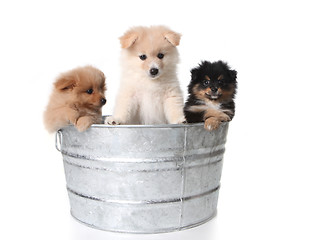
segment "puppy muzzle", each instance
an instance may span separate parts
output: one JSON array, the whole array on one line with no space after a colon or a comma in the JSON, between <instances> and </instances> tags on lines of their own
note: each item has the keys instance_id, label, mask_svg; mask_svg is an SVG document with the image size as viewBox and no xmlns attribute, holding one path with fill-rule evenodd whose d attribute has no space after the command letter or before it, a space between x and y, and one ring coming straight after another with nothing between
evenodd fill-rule
<instances>
[{"instance_id":1,"label":"puppy muzzle","mask_svg":"<svg viewBox=\"0 0 311 240\"><path fill-rule=\"evenodd\" d=\"M215 90L214 88L214 92L211 88L211 91L210 91L206 93L205 92L206 97L212 100L217 100L221 95L222 94L218 92L218 89Z\"/></svg>"}]
</instances>

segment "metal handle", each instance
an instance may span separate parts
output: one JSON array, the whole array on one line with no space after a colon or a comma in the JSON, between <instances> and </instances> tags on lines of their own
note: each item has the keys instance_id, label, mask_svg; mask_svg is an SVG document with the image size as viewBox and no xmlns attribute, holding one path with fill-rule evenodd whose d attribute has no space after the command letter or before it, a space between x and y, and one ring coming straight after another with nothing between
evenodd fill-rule
<instances>
[{"instance_id":1,"label":"metal handle","mask_svg":"<svg viewBox=\"0 0 311 240\"><path fill-rule=\"evenodd\" d=\"M58 151L61 152L62 139L63 137L62 132L63 131L59 130L56 132L55 139L55 146Z\"/></svg>"}]
</instances>

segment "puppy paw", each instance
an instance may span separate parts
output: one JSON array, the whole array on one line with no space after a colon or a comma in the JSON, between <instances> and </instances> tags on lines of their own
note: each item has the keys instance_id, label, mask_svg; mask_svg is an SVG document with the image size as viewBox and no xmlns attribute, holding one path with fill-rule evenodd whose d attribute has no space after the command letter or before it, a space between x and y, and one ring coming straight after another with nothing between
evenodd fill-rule
<instances>
[{"instance_id":1,"label":"puppy paw","mask_svg":"<svg viewBox=\"0 0 311 240\"><path fill-rule=\"evenodd\" d=\"M183 124L187 123L185 117L183 117L185 116L181 117L178 119L176 119L170 122L170 124Z\"/></svg>"},{"instance_id":2,"label":"puppy paw","mask_svg":"<svg viewBox=\"0 0 311 240\"><path fill-rule=\"evenodd\" d=\"M219 116L218 119L223 122L228 122L232 119L226 114L223 114Z\"/></svg>"},{"instance_id":3,"label":"puppy paw","mask_svg":"<svg viewBox=\"0 0 311 240\"><path fill-rule=\"evenodd\" d=\"M180 119L178 123L179 124L186 124L187 122L185 118L186 117L184 117Z\"/></svg>"},{"instance_id":4,"label":"puppy paw","mask_svg":"<svg viewBox=\"0 0 311 240\"><path fill-rule=\"evenodd\" d=\"M221 121L216 118L212 117L205 120L204 128L209 131L212 131L216 129L220 126Z\"/></svg>"},{"instance_id":5,"label":"puppy paw","mask_svg":"<svg viewBox=\"0 0 311 240\"><path fill-rule=\"evenodd\" d=\"M111 116L106 118L104 123L110 125L120 125L120 123Z\"/></svg>"},{"instance_id":6,"label":"puppy paw","mask_svg":"<svg viewBox=\"0 0 311 240\"><path fill-rule=\"evenodd\" d=\"M77 121L75 125L79 132L82 132L89 128L94 122L92 119L92 118L85 116L81 117L80 117Z\"/></svg>"}]
</instances>

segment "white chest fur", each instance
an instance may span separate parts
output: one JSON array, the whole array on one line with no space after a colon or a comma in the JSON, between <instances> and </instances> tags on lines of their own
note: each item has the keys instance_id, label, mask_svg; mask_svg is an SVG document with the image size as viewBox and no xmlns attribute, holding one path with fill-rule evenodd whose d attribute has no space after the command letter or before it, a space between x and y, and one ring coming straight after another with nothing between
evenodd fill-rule
<instances>
[{"instance_id":1,"label":"white chest fur","mask_svg":"<svg viewBox=\"0 0 311 240\"><path fill-rule=\"evenodd\" d=\"M164 86L160 84L155 83L151 84L150 83L138 89L135 95L137 107L136 119L138 119L140 124L159 124L168 123L164 112L164 104L166 97L166 90Z\"/></svg>"},{"instance_id":2,"label":"white chest fur","mask_svg":"<svg viewBox=\"0 0 311 240\"><path fill-rule=\"evenodd\" d=\"M217 110L221 110L220 109L221 104L216 102L208 101L210 102L205 102L205 105L209 108Z\"/></svg>"},{"instance_id":3,"label":"white chest fur","mask_svg":"<svg viewBox=\"0 0 311 240\"><path fill-rule=\"evenodd\" d=\"M188 110L194 112L201 112L205 111L209 109L220 110L221 108L221 104L216 102L208 101L209 102L203 101L205 102L201 101L200 102L201 105L194 105L189 107Z\"/></svg>"},{"instance_id":4,"label":"white chest fur","mask_svg":"<svg viewBox=\"0 0 311 240\"><path fill-rule=\"evenodd\" d=\"M183 107L183 96L179 84L175 75L172 75L155 79L152 79L136 74L134 78L122 78L122 83L120 87L113 115L115 121L124 124L142 124L149 125L153 124L180 123L184 122Z\"/></svg>"}]
</instances>

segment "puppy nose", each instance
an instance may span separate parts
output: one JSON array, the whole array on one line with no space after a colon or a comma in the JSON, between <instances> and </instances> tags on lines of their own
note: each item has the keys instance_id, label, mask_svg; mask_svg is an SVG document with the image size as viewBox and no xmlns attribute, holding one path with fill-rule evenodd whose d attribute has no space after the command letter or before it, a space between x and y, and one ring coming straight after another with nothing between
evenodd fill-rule
<instances>
[{"instance_id":1,"label":"puppy nose","mask_svg":"<svg viewBox=\"0 0 311 240\"><path fill-rule=\"evenodd\" d=\"M157 68L151 68L150 70L150 74L153 76L157 75L159 71Z\"/></svg>"},{"instance_id":2,"label":"puppy nose","mask_svg":"<svg viewBox=\"0 0 311 240\"><path fill-rule=\"evenodd\" d=\"M218 88L214 87L211 87L211 91L213 92L217 92Z\"/></svg>"},{"instance_id":3,"label":"puppy nose","mask_svg":"<svg viewBox=\"0 0 311 240\"><path fill-rule=\"evenodd\" d=\"M104 98L101 99L101 104L104 105L106 104L106 99Z\"/></svg>"}]
</instances>

